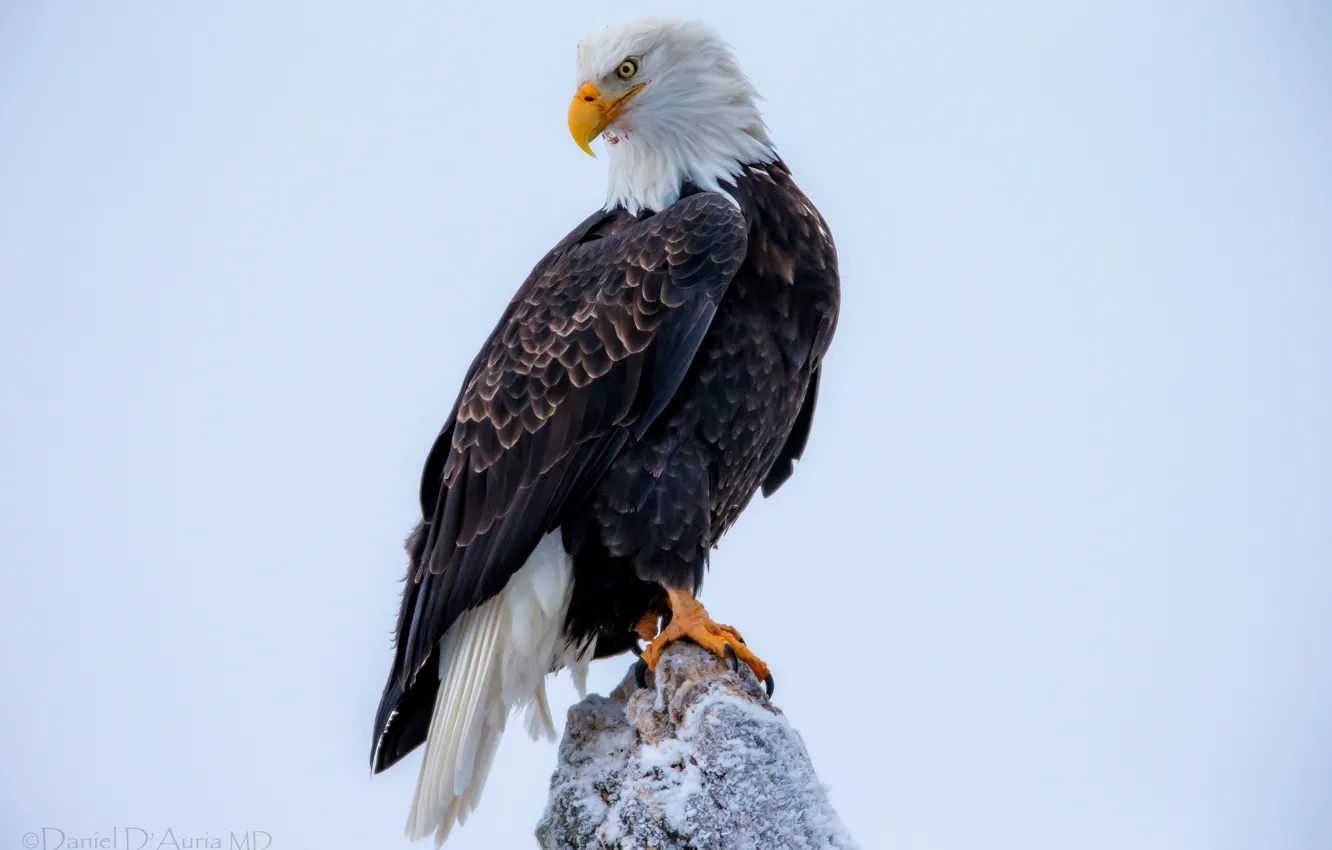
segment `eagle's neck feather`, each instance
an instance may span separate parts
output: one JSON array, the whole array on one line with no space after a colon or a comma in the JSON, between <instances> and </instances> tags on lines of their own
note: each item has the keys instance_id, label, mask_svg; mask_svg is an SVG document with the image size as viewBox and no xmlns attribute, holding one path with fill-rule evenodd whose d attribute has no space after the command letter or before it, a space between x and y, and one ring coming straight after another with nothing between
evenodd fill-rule
<instances>
[{"instance_id":1,"label":"eagle's neck feather","mask_svg":"<svg viewBox=\"0 0 1332 850\"><path fill-rule=\"evenodd\" d=\"M692 183L705 190L726 193L721 183L741 173L746 165L771 162L778 158L750 91L732 92L723 97L707 97L707 92L694 92L689 96L672 98L670 92L650 92L651 85L643 96L658 95L650 110L638 110L622 124L611 127L604 135L609 162L609 182L606 209L624 208L633 215L643 210L659 211L678 200L683 184Z\"/></svg>"}]
</instances>

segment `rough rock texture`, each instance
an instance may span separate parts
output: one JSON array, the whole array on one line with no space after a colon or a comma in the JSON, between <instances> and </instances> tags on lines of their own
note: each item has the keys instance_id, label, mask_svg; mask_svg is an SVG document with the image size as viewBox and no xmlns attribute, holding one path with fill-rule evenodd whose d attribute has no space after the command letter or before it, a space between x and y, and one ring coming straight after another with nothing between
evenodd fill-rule
<instances>
[{"instance_id":1,"label":"rough rock texture","mask_svg":"<svg viewBox=\"0 0 1332 850\"><path fill-rule=\"evenodd\" d=\"M664 652L647 690L636 689L632 670L608 698L593 694L570 709L547 809L536 831L542 849L570 849L737 850L752 848L855 848L855 844L831 806L797 732L770 702L747 667L734 674L715 656L689 643L675 643Z\"/></svg>"}]
</instances>

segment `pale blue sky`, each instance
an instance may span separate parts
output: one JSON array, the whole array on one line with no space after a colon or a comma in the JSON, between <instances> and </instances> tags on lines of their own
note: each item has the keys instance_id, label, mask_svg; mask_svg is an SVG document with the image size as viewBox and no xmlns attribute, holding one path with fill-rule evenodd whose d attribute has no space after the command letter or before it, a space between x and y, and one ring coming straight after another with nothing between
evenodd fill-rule
<instances>
[{"instance_id":1,"label":"pale blue sky","mask_svg":"<svg viewBox=\"0 0 1332 850\"><path fill-rule=\"evenodd\" d=\"M1311 3L1152 2L591 4L28 2L0 5L0 555L5 589L0 599L0 849L44 825L82 836L130 825L187 836L263 828L277 849L399 846L419 757L371 781L367 760L422 461L475 350L531 264L602 200L605 164L580 154L564 128L576 40L595 26L650 11L704 16L730 37L760 91L778 148L830 223L840 250L845 304L807 457L780 495L754 504L715 555L704 598L719 619L735 623L776 672L779 704L798 726L842 816L868 849L1325 848L1332 845L1332 45L1332 15ZM450 848L530 847L555 753L510 728L479 811ZM617 659L594 668L593 688L607 689L628 665ZM574 697L565 678L552 690L559 713Z\"/></svg>"}]
</instances>

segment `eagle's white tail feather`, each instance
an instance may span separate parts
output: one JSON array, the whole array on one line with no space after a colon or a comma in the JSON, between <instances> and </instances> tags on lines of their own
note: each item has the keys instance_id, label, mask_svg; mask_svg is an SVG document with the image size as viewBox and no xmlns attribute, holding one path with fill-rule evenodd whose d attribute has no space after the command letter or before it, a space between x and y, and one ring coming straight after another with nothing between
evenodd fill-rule
<instances>
[{"instance_id":1,"label":"eagle's white tail feather","mask_svg":"<svg viewBox=\"0 0 1332 850\"><path fill-rule=\"evenodd\" d=\"M442 843L456 818L461 815L460 804L466 804L463 794L471 783L475 753L498 744L498 735L489 735L491 724L486 716L496 699L493 676L489 675L500 621L498 605L488 604L463 615L441 642L441 682L427 735L427 742L408 824L408 836L414 840L435 832L437 843ZM493 743L479 741L483 736L495 738Z\"/></svg>"},{"instance_id":2,"label":"eagle's white tail feather","mask_svg":"<svg viewBox=\"0 0 1332 850\"><path fill-rule=\"evenodd\" d=\"M572 567L556 530L542 539L524 566L511 579L500 594L461 616L449 629L440 643L440 684L427 735L423 759L407 827L408 838L415 840L433 833L437 846L445 841L455 822L464 823L477 804L511 709L527 706L526 729L534 738L556 737L544 683L545 675L570 665L585 678L591 647L580 657L566 642L562 633L572 585Z\"/></svg>"}]
</instances>

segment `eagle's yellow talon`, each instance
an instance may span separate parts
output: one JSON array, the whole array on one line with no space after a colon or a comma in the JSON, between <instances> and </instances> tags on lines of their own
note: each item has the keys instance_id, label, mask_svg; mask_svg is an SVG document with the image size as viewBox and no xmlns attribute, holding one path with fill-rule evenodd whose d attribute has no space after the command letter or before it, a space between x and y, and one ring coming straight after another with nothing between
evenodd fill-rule
<instances>
[{"instance_id":1,"label":"eagle's yellow talon","mask_svg":"<svg viewBox=\"0 0 1332 850\"><path fill-rule=\"evenodd\" d=\"M738 661L747 664L760 681L766 682L770 676L768 666L748 649L735 628L714 622L690 592L668 589L672 614L670 623L655 636L644 650L641 657L648 670L655 671L661 652L670 642L686 637L701 647L724 659L728 657L728 648Z\"/></svg>"},{"instance_id":2,"label":"eagle's yellow talon","mask_svg":"<svg viewBox=\"0 0 1332 850\"><path fill-rule=\"evenodd\" d=\"M731 626L720 624L715 624L718 629L729 634L741 643L745 643L738 630Z\"/></svg>"}]
</instances>

